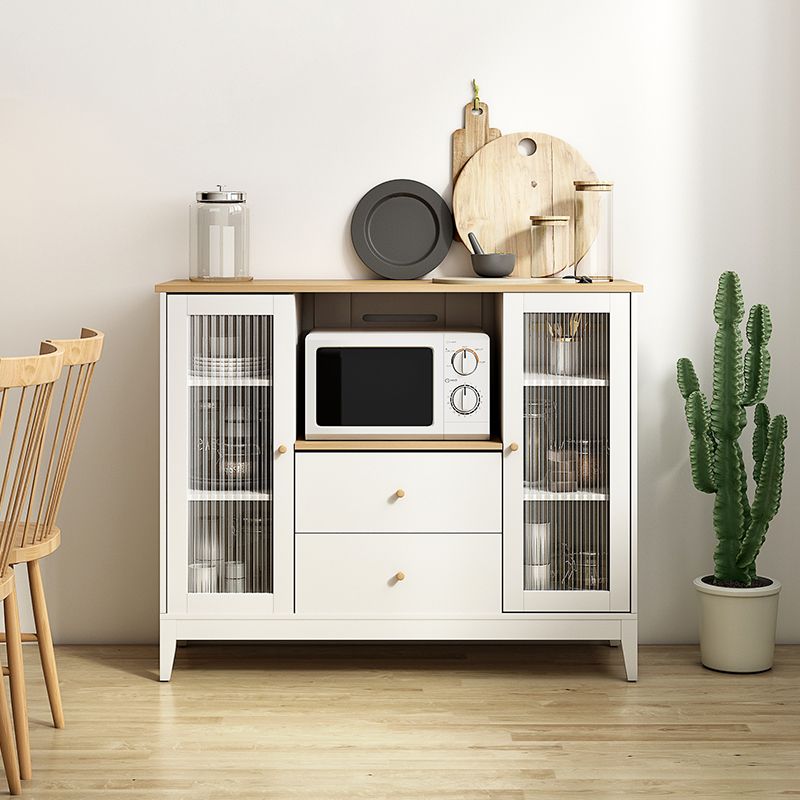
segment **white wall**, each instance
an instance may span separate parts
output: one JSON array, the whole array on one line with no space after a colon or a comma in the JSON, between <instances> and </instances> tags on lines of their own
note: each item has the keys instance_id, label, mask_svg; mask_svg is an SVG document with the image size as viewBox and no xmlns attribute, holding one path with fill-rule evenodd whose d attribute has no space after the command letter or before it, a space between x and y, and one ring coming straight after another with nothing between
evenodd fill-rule
<instances>
[{"instance_id":1,"label":"white wall","mask_svg":"<svg viewBox=\"0 0 800 800\"><path fill-rule=\"evenodd\" d=\"M800 115L796 34L800 21L799 3L730 0L457 2L285 2L170 0L7 2L0 4L0 288L0 352L30 353L39 337L75 335L82 323L101 327L109 335L62 514L66 545L45 566L53 624L58 641L151 641L157 630L157 303L152 284L187 272L187 207L196 189L221 181L248 191L254 217L254 273L262 277L369 277L349 244L349 215L360 196L374 184L396 177L415 177L449 196L450 132L458 126L474 75L502 132L543 129L576 144L601 175L615 180L617 273L647 284L641 307L640 437L641 629L646 642L691 641L696 635L691 579L712 564L711 499L691 489L681 402L672 380L676 357L691 354L708 385L713 329L711 306L718 272L739 269L748 301L768 302L776 322L770 404L800 426L796 269ZM780 637L800 642L798 436L792 434L781 517L772 525L760 570L785 581ZM462 245L454 245L441 271L467 274L468 262Z\"/></svg>"}]
</instances>

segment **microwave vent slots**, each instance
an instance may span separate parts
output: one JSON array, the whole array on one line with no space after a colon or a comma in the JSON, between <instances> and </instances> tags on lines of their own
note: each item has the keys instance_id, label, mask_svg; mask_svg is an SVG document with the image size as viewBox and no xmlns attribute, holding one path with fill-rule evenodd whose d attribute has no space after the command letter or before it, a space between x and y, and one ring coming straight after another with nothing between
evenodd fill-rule
<instances>
[{"instance_id":1,"label":"microwave vent slots","mask_svg":"<svg viewBox=\"0 0 800 800\"><path fill-rule=\"evenodd\" d=\"M377 314L367 313L361 316L363 323L387 326L418 325L435 325L439 320L438 314L386 313Z\"/></svg>"}]
</instances>

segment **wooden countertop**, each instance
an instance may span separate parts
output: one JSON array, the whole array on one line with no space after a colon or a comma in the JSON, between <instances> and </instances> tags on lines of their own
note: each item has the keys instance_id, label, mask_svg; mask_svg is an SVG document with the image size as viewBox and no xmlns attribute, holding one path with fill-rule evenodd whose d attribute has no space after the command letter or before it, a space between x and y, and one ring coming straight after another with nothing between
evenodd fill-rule
<instances>
[{"instance_id":1,"label":"wooden countertop","mask_svg":"<svg viewBox=\"0 0 800 800\"><path fill-rule=\"evenodd\" d=\"M486 279L478 283L460 284L440 283L429 280L281 280L257 279L247 282L207 281L191 281L187 279L176 279L156 284L154 292L183 294L192 293L236 293L240 294L261 293L265 294L330 293L512 293L524 292L561 293L620 293L643 292L642 284L620 279L610 282L587 284L565 281L559 284L531 282L525 283Z\"/></svg>"}]
</instances>

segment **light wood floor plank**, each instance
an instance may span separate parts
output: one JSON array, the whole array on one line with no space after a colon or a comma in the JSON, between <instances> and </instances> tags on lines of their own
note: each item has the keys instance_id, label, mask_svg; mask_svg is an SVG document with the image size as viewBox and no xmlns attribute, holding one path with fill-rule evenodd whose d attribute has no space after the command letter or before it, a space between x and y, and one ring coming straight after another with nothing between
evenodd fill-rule
<instances>
[{"instance_id":1,"label":"light wood floor plank","mask_svg":"<svg viewBox=\"0 0 800 800\"><path fill-rule=\"evenodd\" d=\"M35 648L25 646L34 780L25 783L23 796L40 800L115 798L127 800L228 800L352 800L386 798L397 800L531 800L535 798L772 798L800 796L800 646L780 647L773 672L749 676L723 675L701 668L695 647L642 647L640 683L625 683L619 649L596 645L514 645L384 645L366 644L194 645L179 649L172 683L158 684L156 648L141 646L59 647L57 652L67 723L65 731L53 730Z\"/></svg>"}]
</instances>

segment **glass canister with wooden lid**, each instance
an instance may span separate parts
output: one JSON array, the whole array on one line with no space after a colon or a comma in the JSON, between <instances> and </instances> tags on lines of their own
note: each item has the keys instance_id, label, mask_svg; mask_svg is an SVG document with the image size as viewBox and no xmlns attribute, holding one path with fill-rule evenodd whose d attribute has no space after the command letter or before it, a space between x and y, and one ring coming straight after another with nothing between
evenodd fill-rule
<instances>
[{"instance_id":1,"label":"glass canister with wooden lid","mask_svg":"<svg viewBox=\"0 0 800 800\"><path fill-rule=\"evenodd\" d=\"M575 274L577 278L588 277L593 282L613 281L613 183L606 181L575 181L574 208L574 242Z\"/></svg>"},{"instance_id":2,"label":"glass canister with wooden lid","mask_svg":"<svg viewBox=\"0 0 800 800\"><path fill-rule=\"evenodd\" d=\"M560 277L572 264L572 259L570 247L570 216L530 216L531 228L531 278L543 279Z\"/></svg>"}]
</instances>

